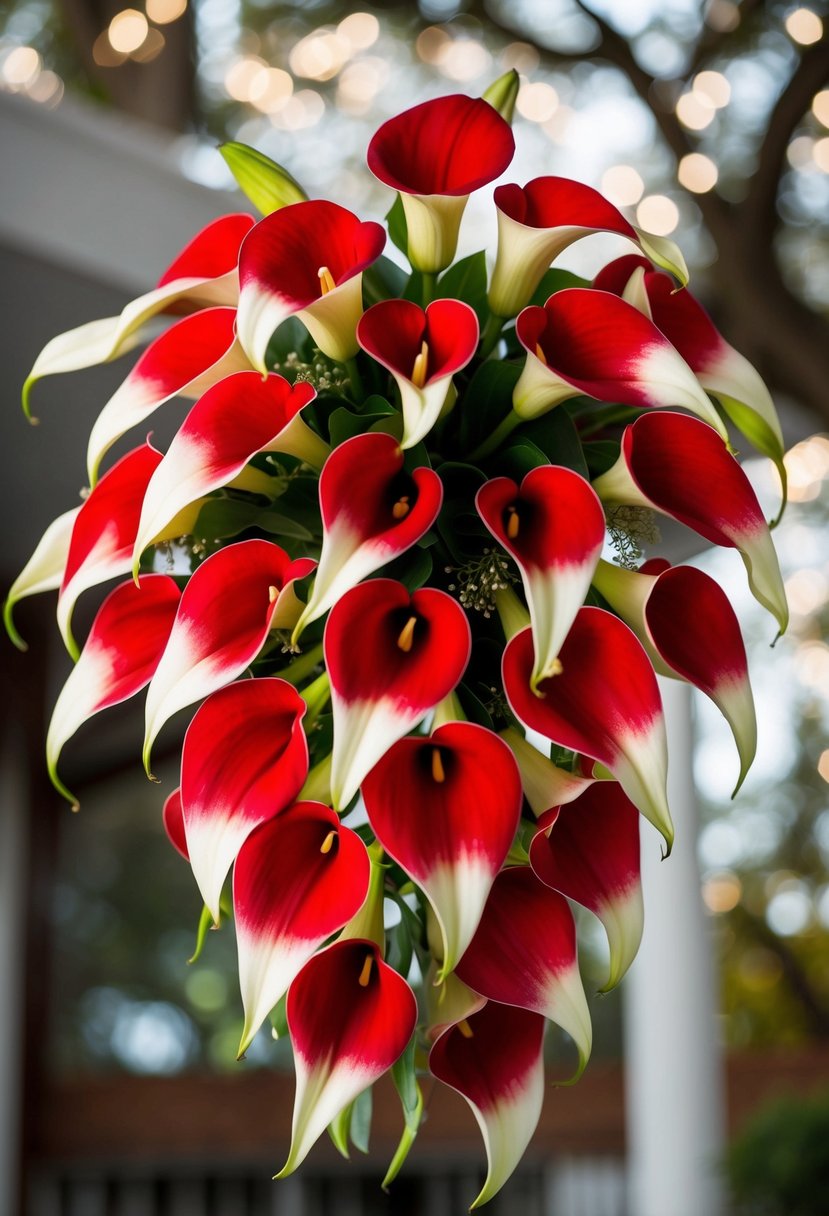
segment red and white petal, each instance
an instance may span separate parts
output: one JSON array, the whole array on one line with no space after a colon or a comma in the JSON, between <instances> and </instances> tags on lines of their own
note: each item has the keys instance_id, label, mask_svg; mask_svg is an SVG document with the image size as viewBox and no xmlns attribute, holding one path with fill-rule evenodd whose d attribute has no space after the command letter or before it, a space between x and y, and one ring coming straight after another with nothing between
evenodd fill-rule
<instances>
[{"instance_id":1,"label":"red and white petal","mask_svg":"<svg viewBox=\"0 0 829 1216\"><path fill-rule=\"evenodd\" d=\"M285 681L271 677L236 682L211 694L198 709L186 733L182 750L181 793L188 848L193 872L205 904L218 924L221 890L228 872L244 840L257 825L269 819L294 802L308 774L308 745L301 725L307 706L294 688Z\"/></svg>"},{"instance_id":2,"label":"red and white petal","mask_svg":"<svg viewBox=\"0 0 829 1216\"><path fill-rule=\"evenodd\" d=\"M538 817L551 808L570 802L577 798L594 782L595 778L569 772L557 766L513 727L509 727L501 732L501 736L513 752L519 767L524 793L532 811Z\"/></svg>"},{"instance_id":3,"label":"red and white petal","mask_svg":"<svg viewBox=\"0 0 829 1216\"><path fill-rule=\"evenodd\" d=\"M53 338L39 355L24 385L24 405L34 383L45 376L77 370L110 361L147 339L149 332L147 323L182 299L198 307L235 304L238 292L237 262L242 239L256 221L248 214L232 214L216 220L199 233L162 276L156 289L143 295L127 304L119 316L93 321Z\"/></svg>"},{"instance_id":4,"label":"red and white petal","mask_svg":"<svg viewBox=\"0 0 829 1216\"><path fill-rule=\"evenodd\" d=\"M475 1209L488 1201L500 1190L520 1162L537 1126L543 1103L545 1083L543 1053L544 1018L538 1013L490 1001L482 1008L443 1034L432 1047L428 1065L434 1076L461 1094L469 1104L481 1130L488 1161L488 1171L482 1190L470 1207Z\"/></svg>"},{"instance_id":5,"label":"red and white petal","mask_svg":"<svg viewBox=\"0 0 829 1216\"><path fill-rule=\"evenodd\" d=\"M404 738L395 743L366 777L360 787L370 822L380 844L425 892L440 926L443 946L438 983L452 970L471 940L480 919L489 890L510 849L520 820L522 794L519 770L510 749L497 735L481 726L466 722L451 722L439 727L427 738Z\"/></svg>"},{"instance_id":6,"label":"red and white petal","mask_svg":"<svg viewBox=\"0 0 829 1216\"><path fill-rule=\"evenodd\" d=\"M24 650L28 647L15 628L13 620L13 611L16 604L25 597L60 588L63 578L72 535L80 507L76 507L62 514L50 524L37 544L31 557L12 585L3 606L3 619L10 638L19 649Z\"/></svg>"},{"instance_id":7,"label":"red and white petal","mask_svg":"<svg viewBox=\"0 0 829 1216\"><path fill-rule=\"evenodd\" d=\"M670 411L641 417L625 429L620 456L614 465L592 483L601 500L648 506L683 523L714 544L736 548L744 561L752 594L776 619L782 634L788 625L788 607L776 552L760 505L743 469L711 428L693 418Z\"/></svg>"},{"instance_id":8,"label":"red and white petal","mask_svg":"<svg viewBox=\"0 0 829 1216\"><path fill-rule=\"evenodd\" d=\"M573 288L554 293L542 307L524 308L515 326L521 344L533 357L540 350L557 394L560 390L561 380L580 393L601 401L614 401L637 408L680 406L700 416L727 439L725 427L690 367L654 323L634 306L610 292ZM514 407L521 414L523 393L520 380L514 392ZM542 373L532 365L536 377Z\"/></svg>"},{"instance_id":9,"label":"red and white petal","mask_svg":"<svg viewBox=\"0 0 829 1216\"><path fill-rule=\"evenodd\" d=\"M375 943L353 939L337 943L311 958L288 989L286 1014L293 1047L297 1081L290 1153L278 1177L289 1175L304 1159L311 1147L336 1115L387 1070L403 1052L411 1037L417 1018L417 1002L405 980L384 962Z\"/></svg>"},{"instance_id":10,"label":"red and white petal","mask_svg":"<svg viewBox=\"0 0 829 1216\"><path fill-rule=\"evenodd\" d=\"M75 656L77 649L71 631L71 618L76 601L82 592L109 579L129 572L142 501L151 478L163 456L148 442L123 456L93 489L79 510L72 533L57 605L58 625L68 650Z\"/></svg>"},{"instance_id":11,"label":"red and white petal","mask_svg":"<svg viewBox=\"0 0 829 1216\"><path fill-rule=\"evenodd\" d=\"M616 781L597 782L573 803L554 809L543 817L529 850L531 867L542 882L592 911L605 927L610 949L609 978L604 990L614 987L627 971L637 952L641 940L644 916L640 872L639 813Z\"/></svg>"},{"instance_id":12,"label":"red and white petal","mask_svg":"<svg viewBox=\"0 0 829 1216\"><path fill-rule=\"evenodd\" d=\"M485 483L476 496L476 509L491 533L518 563L530 613L535 657L532 687L558 671L558 653L576 614L583 604L604 542L605 518L601 503L588 481L566 467L548 465L532 469L519 486L509 478L498 478Z\"/></svg>"},{"instance_id":13,"label":"red and white petal","mask_svg":"<svg viewBox=\"0 0 829 1216\"><path fill-rule=\"evenodd\" d=\"M326 443L301 420L299 413L317 394L309 383L302 381L293 386L281 376L271 374L264 379L255 371L239 371L214 385L195 403L151 477L144 498L132 557L134 570L143 551L183 509L212 491L229 484L242 472L254 455L264 450L282 450L319 466L329 451Z\"/></svg>"},{"instance_id":14,"label":"red and white petal","mask_svg":"<svg viewBox=\"0 0 829 1216\"><path fill-rule=\"evenodd\" d=\"M278 614L281 599L290 592L292 580L305 577L315 565L310 559L292 560L277 544L257 539L229 545L207 558L193 573L183 593L170 638L147 693L143 758L148 773L152 744L165 722L176 712L235 680L258 654Z\"/></svg>"},{"instance_id":15,"label":"red and white petal","mask_svg":"<svg viewBox=\"0 0 829 1216\"><path fill-rule=\"evenodd\" d=\"M161 574L142 576L138 586L131 582L121 584L105 599L94 620L84 647L57 700L47 734L46 749L48 769L53 785L71 801L75 801L57 777L57 764L63 746L90 717L133 696L150 681L169 637L181 594L173 579Z\"/></svg>"},{"instance_id":16,"label":"red and white petal","mask_svg":"<svg viewBox=\"0 0 829 1216\"><path fill-rule=\"evenodd\" d=\"M187 848L187 843L184 824L180 789L176 788L167 798L164 803L162 814L163 825L167 836L173 846L186 861L190 860Z\"/></svg>"},{"instance_id":17,"label":"red and white petal","mask_svg":"<svg viewBox=\"0 0 829 1216\"><path fill-rule=\"evenodd\" d=\"M579 1058L578 1077L589 1059L592 1043L592 1024L578 968L575 925L568 903L562 895L545 885L528 866L515 866L501 871L494 881L478 929L455 970L461 981L490 1000L534 1010L556 1023L574 1040Z\"/></svg>"},{"instance_id":18,"label":"red and white petal","mask_svg":"<svg viewBox=\"0 0 829 1216\"><path fill-rule=\"evenodd\" d=\"M464 610L446 593L426 587L411 595L401 583L386 579L375 579L347 591L331 610L324 634L325 658L331 684L334 727L331 784L334 805L338 810L347 806L365 777L393 743L409 732L459 682L470 656L471 634Z\"/></svg>"},{"instance_id":19,"label":"red and white petal","mask_svg":"<svg viewBox=\"0 0 829 1216\"><path fill-rule=\"evenodd\" d=\"M375 222L361 222L357 216L337 204L322 199L297 203L272 213L258 223L242 245L239 264L240 292L237 319L238 338L255 368L265 373L265 354L272 334L287 317L300 314L320 349L331 358L346 360L355 354L358 348L355 336L356 325L362 312L361 272L379 257L385 242L385 230Z\"/></svg>"},{"instance_id":20,"label":"red and white petal","mask_svg":"<svg viewBox=\"0 0 829 1216\"><path fill-rule=\"evenodd\" d=\"M673 841L673 828L667 801L667 746L661 700L653 667L635 634L615 616L596 607L581 608L560 653L562 672L532 690L530 682L533 666L532 638L529 629L517 634L506 647L503 663L503 684L510 706L522 724L558 744L597 760L613 773L630 799L663 835L669 852Z\"/></svg>"},{"instance_id":21,"label":"red and white petal","mask_svg":"<svg viewBox=\"0 0 829 1216\"><path fill-rule=\"evenodd\" d=\"M139 359L127 377L104 407L93 425L88 444L87 459L90 484L95 485L101 460L110 447L126 432L142 422L167 401L177 396L196 398L212 385L226 376L250 366L235 337L235 308L220 307L204 309L180 320L155 340Z\"/></svg>"},{"instance_id":22,"label":"red and white petal","mask_svg":"<svg viewBox=\"0 0 829 1216\"><path fill-rule=\"evenodd\" d=\"M361 838L340 823L336 812L318 802L299 802L256 828L241 845L234 869L233 898L239 961L239 980L246 1018L238 1054L243 1055L265 1018L315 951L354 916L366 898L370 869L368 853Z\"/></svg>"},{"instance_id":23,"label":"red and white petal","mask_svg":"<svg viewBox=\"0 0 829 1216\"><path fill-rule=\"evenodd\" d=\"M324 530L320 559L310 597L293 633L295 643L305 625L323 615L347 590L416 543L432 525L440 509L443 495L441 479L428 467L417 468L410 474L404 471L401 445L390 435L370 432L345 441L331 453L321 471L319 494Z\"/></svg>"}]
</instances>

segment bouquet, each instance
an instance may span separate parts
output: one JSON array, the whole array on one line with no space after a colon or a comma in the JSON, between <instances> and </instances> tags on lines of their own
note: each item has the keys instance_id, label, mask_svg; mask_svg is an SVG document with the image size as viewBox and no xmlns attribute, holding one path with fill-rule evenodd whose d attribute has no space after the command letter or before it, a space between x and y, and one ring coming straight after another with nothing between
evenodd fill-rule
<instances>
[{"instance_id":1,"label":"bouquet","mask_svg":"<svg viewBox=\"0 0 829 1216\"><path fill-rule=\"evenodd\" d=\"M741 554L752 591L784 631L788 612L769 527L729 442L728 422L783 471L780 427L766 386L689 293L683 256L673 243L638 230L592 187L552 175L494 189L499 241L491 274L483 252L455 260L467 196L503 175L515 151L510 123L519 81L509 72L478 99L456 94L421 103L385 123L370 141L368 167L395 194L387 234L404 256L385 257L386 229L331 200L311 200L283 168L240 143L221 152L262 218L227 214L196 235L149 292L112 316L54 338L38 357L24 390L25 409L38 379L108 361L150 341L93 426L88 449L89 495L50 526L5 602L6 628L20 645L11 613L20 598L57 587L57 624L75 664L54 708L45 749L53 785L74 803L59 774L61 751L88 718L146 689L145 772L157 737L177 711L190 710L179 783L162 810L169 838L189 864L204 905L200 931L231 921L238 945L242 1056L263 1023L290 1039L297 1073L292 1145L279 1177L294 1171L326 1128L343 1152L373 1083L390 1069L402 1102L404 1132L384 1185L399 1172L424 1112L419 1077L426 1071L464 1096L482 1131L489 1171L473 1207L491 1199L516 1167L537 1125L544 1093L544 1030L553 1022L574 1042L578 1077L591 1054L591 1020L578 965L573 902L595 914L608 934L608 989L626 974L642 936L639 815L657 827L668 854L674 837L666 793L667 747L656 673L691 682L716 702L734 735L741 783L756 751L755 715L740 627L723 590L702 571L643 556L658 512ZM551 265L565 247L595 231L623 236L631 248L589 283ZM195 401L165 453L145 440L111 463L109 449L176 396ZM73 610L81 594L115 579L81 647L73 635Z\"/></svg>"}]
</instances>

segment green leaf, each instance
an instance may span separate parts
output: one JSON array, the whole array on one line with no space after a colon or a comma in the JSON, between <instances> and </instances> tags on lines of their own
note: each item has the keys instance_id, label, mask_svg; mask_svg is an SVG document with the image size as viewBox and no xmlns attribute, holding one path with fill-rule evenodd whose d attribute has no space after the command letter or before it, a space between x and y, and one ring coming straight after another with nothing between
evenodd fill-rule
<instances>
[{"instance_id":1,"label":"green leaf","mask_svg":"<svg viewBox=\"0 0 829 1216\"><path fill-rule=\"evenodd\" d=\"M456 692L468 721L485 727L490 730L494 730L492 718L483 703L467 684L463 683L457 687Z\"/></svg>"},{"instance_id":2,"label":"green leaf","mask_svg":"<svg viewBox=\"0 0 829 1216\"><path fill-rule=\"evenodd\" d=\"M387 257L382 256L363 272L363 295L366 308L390 298L399 298L403 293L407 279L407 273Z\"/></svg>"},{"instance_id":3,"label":"green leaf","mask_svg":"<svg viewBox=\"0 0 829 1216\"><path fill-rule=\"evenodd\" d=\"M378 577L391 578L401 582L411 594L426 584L433 572L433 559L428 549L415 545L386 565L378 573Z\"/></svg>"},{"instance_id":4,"label":"green leaf","mask_svg":"<svg viewBox=\"0 0 829 1216\"><path fill-rule=\"evenodd\" d=\"M590 479L593 480L611 468L618 458L620 453L620 442L612 440L597 440L586 442L583 446L583 451L589 472Z\"/></svg>"},{"instance_id":5,"label":"green leaf","mask_svg":"<svg viewBox=\"0 0 829 1216\"><path fill-rule=\"evenodd\" d=\"M586 478L588 474L587 466L578 433L572 419L565 409L553 409L540 417L522 425L519 438L527 438L544 453L550 463L570 468Z\"/></svg>"},{"instance_id":6,"label":"green leaf","mask_svg":"<svg viewBox=\"0 0 829 1216\"><path fill-rule=\"evenodd\" d=\"M437 294L438 298L453 298L464 301L474 309L482 326L486 323L489 313L487 301L487 274L485 253L481 251L464 258L450 267L438 281Z\"/></svg>"},{"instance_id":7,"label":"green leaf","mask_svg":"<svg viewBox=\"0 0 829 1216\"><path fill-rule=\"evenodd\" d=\"M263 215L267 215L287 205L307 200L308 196L292 176L281 166L262 153L243 143L232 141L220 145L219 150L244 194Z\"/></svg>"},{"instance_id":8,"label":"green leaf","mask_svg":"<svg viewBox=\"0 0 829 1216\"><path fill-rule=\"evenodd\" d=\"M200 539L212 540L232 537L257 523L263 510L262 506L237 499L225 498L215 498L207 501L200 510L193 529L193 535Z\"/></svg>"},{"instance_id":9,"label":"green leaf","mask_svg":"<svg viewBox=\"0 0 829 1216\"><path fill-rule=\"evenodd\" d=\"M422 1093L416 1078L414 1061L415 1057L416 1040L414 1036L407 1048L392 1068L392 1077L400 1099L404 1115L405 1126L401 1139L381 1185L386 1191L399 1173L406 1160L422 1120L424 1106Z\"/></svg>"},{"instance_id":10,"label":"green leaf","mask_svg":"<svg viewBox=\"0 0 829 1216\"><path fill-rule=\"evenodd\" d=\"M351 1120L350 1137L353 1144L361 1153L368 1153L373 1109L373 1095L371 1085L358 1096L353 1104Z\"/></svg>"},{"instance_id":11,"label":"green leaf","mask_svg":"<svg viewBox=\"0 0 829 1216\"><path fill-rule=\"evenodd\" d=\"M490 436L501 421L511 411L513 390L521 374L521 368L516 365L495 360L487 360L477 369L456 408L461 410L460 442L463 451L471 452Z\"/></svg>"},{"instance_id":12,"label":"green leaf","mask_svg":"<svg viewBox=\"0 0 829 1216\"><path fill-rule=\"evenodd\" d=\"M342 1109L329 1125L327 1130L332 1141L337 1150L345 1159L349 1159L349 1151L348 1142L354 1105L353 1101Z\"/></svg>"},{"instance_id":13,"label":"green leaf","mask_svg":"<svg viewBox=\"0 0 829 1216\"><path fill-rule=\"evenodd\" d=\"M561 269L549 269L544 274L530 301L530 305L542 306L550 296L563 289L576 287L581 288L590 286L589 281L569 271Z\"/></svg>"},{"instance_id":14,"label":"green leaf","mask_svg":"<svg viewBox=\"0 0 829 1216\"><path fill-rule=\"evenodd\" d=\"M474 503L477 492L487 479L476 466L458 462L446 462L440 468L439 473L444 486L444 500L437 522L437 529L454 562L461 566L470 556L479 554L480 548L477 538L489 535L475 509ZM466 536L475 536L476 543L465 550L462 539Z\"/></svg>"},{"instance_id":15,"label":"green leaf","mask_svg":"<svg viewBox=\"0 0 829 1216\"><path fill-rule=\"evenodd\" d=\"M520 434L511 439L507 447L499 454L498 465L498 471L520 483L526 474L533 469L550 463L548 458L542 450L528 438Z\"/></svg>"},{"instance_id":16,"label":"green leaf","mask_svg":"<svg viewBox=\"0 0 829 1216\"><path fill-rule=\"evenodd\" d=\"M408 237L407 222L401 198L398 194L385 218L392 243L408 257Z\"/></svg>"},{"instance_id":17,"label":"green leaf","mask_svg":"<svg viewBox=\"0 0 829 1216\"><path fill-rule=\"evenodd\" d=\"M258 526L264 531L272 535L306 541L313 541L316 535L296 519L276 512L265 510L261 514L257 522Z\"/></svg>"},{"instance_id":18,"label":"green leaf","mask_svg":"<svg viewBox=\"0 0 829 1216\"><path fill-rule=\"evenodd\" d=\"M271 1012L270 1017L270 1021L274 1032L278 1039L289 1038L289 1030L287 1020L286 1011L287 993L280 1000Z\"/></svg>"},{"instance_id":19,"label":"green leaf","mask_svg":"<svg viewBox=\"0 0 829 1216\"><path fill-rule=\"evenodd\" d=\"M388 417L388 411L380 412L373 414L357 414L350 409L344 406L337 409L329 416L329 438L332 446L336 447L350 438L363 433L370 428L372 423L379 423Z\"/></svg>"},{"instance_id":20,"label":"green leaf","mask_svg":"<svg viewBox=\"0 0 829 1216\"><path fill-rule=\"evenodd\" d=\"M300 320L294 316L290 316L281 323L270 339L265 356L266 365L270 368L277 364L280 364L280 373L293 382L294 374L282 366L290 354L296 354L301 362L309 362L313 352L313 345L310 335Z\"/></svg>"}]
</instances>

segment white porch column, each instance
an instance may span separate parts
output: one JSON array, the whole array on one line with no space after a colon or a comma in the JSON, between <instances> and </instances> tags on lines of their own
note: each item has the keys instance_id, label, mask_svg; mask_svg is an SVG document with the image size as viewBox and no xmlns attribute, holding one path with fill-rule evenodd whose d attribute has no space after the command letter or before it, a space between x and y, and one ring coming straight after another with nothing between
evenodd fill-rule
<instances>
[{"instance_id":1,"label":"white porch column","mask_svg":"<svg viewBox=\"0 0 829 1216\"><path fill-rule=\"evenodd\" d=\"M660 837L644 821L642 872L646 918L642 948L623 986L625 1022L626 1102L629 1173L629 1216L721 1216L724 1198L717 1168L724 1146L725 1104L724 1079L716 1025L716 993L710 931L702 906L696 851L698 817L692 772L691 692L689 686L678 681L660 680L666 719L670 759L668 796L676 828L676 842L670 859L660 861Z\"/></svg>"},{"instance_id":2,"label":"white porch column","mask_svg":"<svg viewBox=\"0 0 829 1216\"><path fill-rule=\"evenodd\" d=\"M19 1181L20 1125L22 1071L22 1026L24 973L23 969L25 876L27 871L26 794L26 757L22 727L11 721L0 754L0 1215L9 1216L18 1209L17 1189Z\"/></svg>"}]
</instances>

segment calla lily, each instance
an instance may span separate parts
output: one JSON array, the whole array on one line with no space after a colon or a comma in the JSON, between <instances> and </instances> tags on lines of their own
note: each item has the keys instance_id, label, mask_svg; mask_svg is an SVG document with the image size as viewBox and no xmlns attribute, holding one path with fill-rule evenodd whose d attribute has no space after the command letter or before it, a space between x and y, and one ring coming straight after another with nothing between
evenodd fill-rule
<instances>
[{"instance_id":1,"label":"calla lily","mask_svg":"<svg viewBox=\"0 0 829 1216\"><path fill-rule=\"evenodd\" d=\"M366 775L394 743L405 735L457 685L467 665L471 644L470 628L463 609L448 594L428 587L410 594L402 584L390 579L375 579L347 591L331 610L324 634L325 661L330 679L334 727L331 785L334 807L345 809Z\"/></svg>"},{"instance_id":2,"label":"calla lily","mask_svg":"<svg viewBox=\"0 0 829 1216\"><path fill-rule=\"evenodd\" d=\"M238 339L254 366L264 374L266 349L275 330L286 318L295 315L305 324L318 348L330 358L346 361L359 350L354 331L362 312L362 272L380 256L386 240L385 230L376 222L364 222L345 208L322 199L289 205L263 218L243 241L239 262L240 291L237 320Z\"/></svg>"},{"instance_id":3,"label":"calla lily","mask_svg":"<svg viewBox=\"0 0 829 1216\"><path fill-rule=\"evenodd\" d=\"M58 597L57 614L58 625L68 650L75 658L79 652L71 631L71 617L77 600L82 592L109 579L130 571L132 552L144 495L153 473L163 456L147 442L121 458L91 492L79 510L73 527Z\"/></svg>"},{"instance_id":4,"label":"calla lily","mask_svg":"<svg viewBox=\"0 0 829 1216\"><path fill-rule=\"evenodd\" d=\"M727 438L727 433L716 410L685 361L655 325L635 307L611 293L573 287L553 294L542 307L526 307L517 318L516 332L527 353L525 366L513 392L513 408L523 418L534 418L567 399L580 395L642 409L677 405L699 415Z\"/></svg>"},{"instance_id":5,"label":"calla lily","mask_svg":"<svg viewBox=\"0 0 829 1216\"><path fill-rule=\"evenodd\" d=\"M456 250L459 227L469 194L499 177L513 158L515 145L510 126L485 99L451 95L424 102L388 120L378 130L369 144L367 159L370 170L382 183L400 192L408 229L408 255L413 268L429 274L442 270L452 262Z\"/></svg>"},{"instance_id":6,"label":"calla lily","mask_svg":"<svg viewBox=\"0 0 829 1216\"><path fill-rule=\"evenodd\" d=\"M595 781L594 777L570 772L557 766L513 727L509 727L501 732L501 736L513 752L519 767L524 794L534 814L539 817L549 809L575 800Z\"/></svg>"},{"instance_id":7,"label":"calla lily","mask_svg":"<svg viewBox=\"0 0 829 1216\"><path fill-rule=\"evenodd\" d=\"M485 1006L444 1033L431 1048L428 1065L434 1076L461 1094L470 1106L482 1133L488 1161L488 1171L482 1190L471 1205L473 1210L490 1200L507 1181L519 1163L535 1131L542 1109L545 1084L543 1054L544 1019L539 1013L490 1001Z\"/></svg>"},{"instance_id":8,"label":"calla lily","mask_svg":"<svg viewBox=\"0 0 829 1216\"><path fill-rule=\"evenodd\" d=\"M295 689L283 679L259 678L231 684L211 694L197 711L187 731L182 749L181 796L189 857L204 902L218 924L222 885L241 845L254 828L294 802L308 774L308 747L301 724L307 707Z\"/></svg>"},{"instance_id":9,"label":"calla lily","mask_svg":"<svg viewBox=\"0 0 829 1216\"><path fill-rule=\"evenodd\" d=\"M533 468L520 485L505 476L488 481L476 494L476 509L494 538L512 555L519 567L531 618L535 661L531 682L533 688L559 670L558 653L579 608L583 605L605 538L605 519L602 505L589 483L569 468L551 465Z\"/></svg>"},{"instance_id":10,"label":"calla lily","mask_svg":"<svg viewBox=\"0 0 829 1216\"><path fill-rule=\"evenodd\" d=\"M525 629L508 643L503 660L503 684L511 708L523 725L562 746L596 759L616 777L626 794L663 835L669 852L673 841L673 828L667 802L667 746L661 700L654 672L646 653L632 631L614 615L596 607L581 608L560 652L562 672L532 690L530 681L534 663L531 632Z\"/></svg>"},{"instance_id":11,"label":"calla lily","mask_svg":"<svg viewBox=\"0 0 829 1216\"><path fill-rule=\"evenodd\" d=\"M455 970L464 983L490 1000L539 1012L562 1028L573 1040L578 1051L579 1065L573 1080L580 1076L589 1058L592 1044L592 1025L577 962L575 923L565 897L545 885L528 866L514 866L501 871L495 879L475 935Z\"/></svg>"},{"instance_id":12,"label":"calla lily","mask_svg":"<svg viewBox=\"0 0 829 1216\"><path fill-rule=\"evenodd\" d=\"M671 567L667 561L657 559L647 562L638 572L623 569L601 560L592 581L610 605L637 634L658 673L685 679L711 698L730 724L740 758L740 774L734 793L739 789L755 756L757 738L757 724L744 644L736 615L725 593L710 576L692 567Z\"/></svg>"},{"instance_id":13,"label":"calla lily","mask_svg":"<svg viewBox=\"0 0 829 1216\"><path fill-rule=\"evenodd\" d=\"M731 420L759 451L774 461L781 476L785 501L786 471L783 461L784 443L778 415L768 389L753 365L724 339L701 304L687 291L676 292L669 277L653 270L648 262L634 255L616 260L603 270L594 281L594 287L623 295L648 315L676 348L694 372L705 390L718 400Z\"/></svg>"},{"instance_id":14,"label":"calla lily","mask_svg":"<svg viewBox=\"0 0 829 1216\"><path fill-rule=\"evenodd\" d=\"M48 375L72 371L108 362L145 341L148 335L147 322L179 302L198 307L213 305L235 305L238 293L237 264L241 242L256 221L248 214L232 214L221 218L208 225L189 243L161 277L156 288L126 305L119 316L93 321L58 336L49 342L38 357L24 385L23 400L26 413L32 387L40 379Z\"/></svg>"},{"instance_id":15,"label":"calla lily","mask_svg":"<svg viewBox=\"0 0 829 1216\"><path fill-rule=\"evenodd\" d=\"M140 357L124 381L105 405L93 426L88 443L87 461L90 484L95 485L101 460L110 447L126 432L146 419L165 402L176 396L196 398L225 375L251 367L235 338L235 308L220 307L204 309L180 320L158 337Z\"/></svg>"},{"instance_id":16,"label":"calla lily","mask_svg":"<svg viewBox=\"0 0 829 1216\"><path fill-rule=\"evenodd\" d=\"M489 892L513 842L521 814L522 794L519 770L507 744L486 728L466 722L451 722L437 728L428 738L401 738L379 761L362 783L361 792L373 830L383 847L424 891L439 922L443 944L442 965L436 980L440 984L470 943L479 921Z\"/></svg>"},{"instance_id":17,"label":"calla lily","mask_svg":"<svg viewBox=\"0 0 829 1216\"><path fill-rule=\"evenodd\" d=\"M672 242L638 231L624 217L622 213L593 188L582 183L561 177L544 176L532 180L523 187L513 184L499 186L493 194L498 216L498 251L489 292L489 306L496 316L507 318L515 315L530 299L549 265L563 250L576 241L597 232L615 233L639 244L653 259L676 275L684 285L688 279L688 271L680 249Z\"/></svg>"},{"instance_id":18,"label":"calla lily","mask_svg":"<svg viewBox=\"0 0 829 1216\"><path fill-rule=\"evenodd\" d=\"M382 960L376 943L354 939L338 942L311 958L291 985L287 995L286 1014L293 1047L297 1081L290 1153L278 1177L289 1175L299 1165L331 1120L396 1061L410 1040L417 1018L417 1002L406 981Z\"/></svg>"},{"instance_id":19,"label":"calla lily","mask_svg":"<svg viewBox=\"0 0 829 1216\"><path fill-rule=\"evenodd\" d=\"M48 769L55 788L77 807L77 802L57 776L57 764L63 746L87 720L102 710L118 704L139 692L151 679L168 639L181 594L174 580L167 575L142 575L138 587L132 582L122 584L109 594L98 611L83 649L57 700L47 734L46 749Z\"/></svg>"},{"instance_id":20,"label":"calla lily","mask_svg":"<svg viewBox=\"0 0 829 1216\"><path fill-rule=\"evenodd\" d=\"M174 713L235 680L258 654L272 628L294 626L292 582L312 572L314 561L302 558L293 561L278 545L259 539L231 544L208 557L193 573L183 593L170 638L147 693L143 760L148 774L152 744L164 724ZM290 608L287 619L282 619L280 609Z\"/></svg>"},{"instance_id":21,"label":"calla lily","mask_svg":"<svg viewBox=\"0 0 829 1216\"><path fill-rule=\"evenodd\" d=\"M187 845L183 816L180 789L175 789L167 798L164 803L162 813L162 820L165 832L170 842L177 851L186 861L190 861Z\"/></svg>"},{"instance_id":22,"label":"calla lily","mask_svg":"<svg viewBox=\"0 0 829 1216\"><path fill-rule=\"evenodd\" d=\"M14 625L13 616L14 607L22 598L59 588L63 578L72 535L80 507L76 507L62 514L48 526L26 565L12 585L3 607L3 619L9 637L19 650L26 650L27 646Z\"/></svg>"},{"instance_id":23,"label":"calla lily","mask_svg":"<svg viewBox=\"0 0 829 1216\"><path fill-rule=\"evenodd\" d=\"M736 548L744 561L752 594L776 619L782 634L788 625L788 608L778 562L768 527L754 492L743 469L711 428L695 419L673 412L643 415L624 431L620 456L614 465L592 483L602 501L646 506L676 519L716 545Z\"/></svg>"},{"instance_id":24,"label":"calla lily","mask_svg":"<svg viewBox=\"0 0 829 1216\"><path fill-rule=\"evenodd\" d=\"M319 468L325 459L329 446L300 418L300 411L316 397L316 390L305 380L293 385L279 375L270 374L264 379L255 371L240 371L212 386L194 405L150 479L144 498L133 553L133 570L137 569L142 551L180 512L212 491L231 483L244 469L253 456L262 451L279 451L294 455Z\"/></svg>"},{"instance_id":25,"label":"calla lily","mask_svg":"<svg viewBox=\"0 0 829 1216\"><path fill-rule=\"evenodd\" d=\"M320 474L319 497L324 530L319 564L309 600L293 632L294 645L307 624L323 615L345 591L411 547L426 533L437 517L444 493L440 479L430 468L420 467L409 473L403 469L403 452L397 440L385 433L371 432L348 439L331 453Z\"/></svg>"},{"instance_id":26,"label":"calla lily","mask_svg":"<svg viewBox=\"0 0 829 1216\"><path fill-rule=\"evenodd\" d=\"M539 821L539 829L530 846L530 863L535 873L543 883L592 911L602 923L607 934L610 950L609 978L604 991L614 987L627 971L638 950L642 934L644 918L640 870L640 840L638 811L616 781L596 782L574 802L547 812Z\"/></svg>"},{"instance_id":27,"label":"calla lily","mask_svg":"<svg viewBox=\"0 0 829 1216\"><path fill-rule=\"evenodd\" d=\"M404 425L402 448L410 448L425 438L437 421L452 388L452 376L468 364L478 346L479 326L475 312L469 305L454 299L437 299L423 309L409 300L391 299L376 304L363 315L357 329L357 339L363 349L391 372L400 391Z\"/></svg>"},{"instance_id":28,"label":"calla lily","mask_svg":"<svg viewBox=\"0 0 829 1216\"><path fill-rule=\"evenodd\" d=\"M241 845L234 869L233 900L239 958L239 977L246 1018L238 1055L243 1055L265 1018L315 951L356 913L366 897L369 883L369 856L358 834L343 826L334 811L318 802L300 802L256 828ZM339 1006L340 994L333 991L326 996Z\"/></svg>"}]
</instances>

